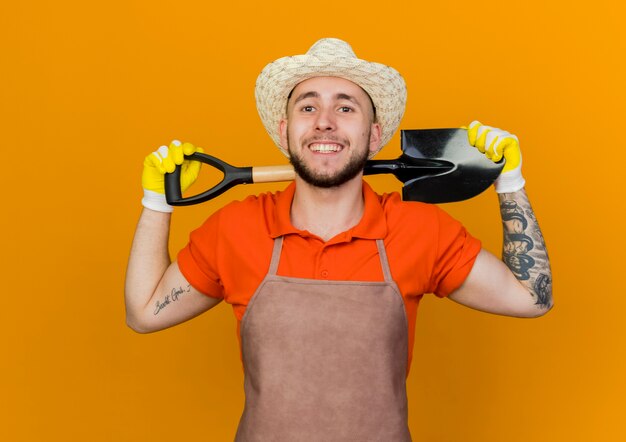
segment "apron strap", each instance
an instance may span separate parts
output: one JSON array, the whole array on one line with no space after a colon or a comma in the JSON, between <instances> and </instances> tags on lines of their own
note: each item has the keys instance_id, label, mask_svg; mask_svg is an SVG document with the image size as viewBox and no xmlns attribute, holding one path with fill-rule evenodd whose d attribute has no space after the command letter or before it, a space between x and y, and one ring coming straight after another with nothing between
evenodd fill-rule
<instances>
[{"instance_id":1,"label":"apron strap","mask_svg":"<svg viewBox=\"0 0 626 442\"><path fill-rule=\"evenodd\" d=\"M392 278L390 268L387 257L386 251L384 245L384 241L381 239L377 239L376 242L380 259L385 282L393 283L394 282Z\"/></svg>"},{"instance_id":2,"label":"apron strap","mask_svg":"<svg viewBox=\"0 0 626 442\"><path fill-rule=\"evenodd\" d=\"M283 236L275 238L274 242L272 255L270 265L268 272L268 275L273 275L274 277L277 273L283 242Z\"/></svg>"}]
</instances>

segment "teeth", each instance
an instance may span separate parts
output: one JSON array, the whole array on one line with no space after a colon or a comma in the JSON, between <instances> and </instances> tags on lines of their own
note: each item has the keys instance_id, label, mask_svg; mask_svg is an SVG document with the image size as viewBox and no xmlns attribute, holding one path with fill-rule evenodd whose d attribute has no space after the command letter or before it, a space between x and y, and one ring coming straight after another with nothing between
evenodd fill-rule
<instances>
[{"instance_id":1,"label":"teeth","mask_svg":"<svg viewBox=\"0 0 626 442\"><path fill-rule=\"evenodd\" d=\"M341 148L342 147L336 144L314 144L310 146L311 150L315 151L316 152L338 152Z\"/></svg>"}]
</instances>

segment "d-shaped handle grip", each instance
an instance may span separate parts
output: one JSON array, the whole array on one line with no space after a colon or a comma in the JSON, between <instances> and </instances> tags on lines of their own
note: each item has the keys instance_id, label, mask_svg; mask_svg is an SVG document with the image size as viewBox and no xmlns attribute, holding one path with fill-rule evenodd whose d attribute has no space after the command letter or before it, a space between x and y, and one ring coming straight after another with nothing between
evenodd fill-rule
<instances>
[{"instance_id":1,"label":"d-shaped handle grip","mask_svg":"<svg viewBox=\"0 0 626 442\"><path fill-rule=\"evenodd\" d=\"M197 152L190 155L185 155L185 159L199 161L203 163L208 164L223 172L224 176L221 182L205 192L192 196L184 198L182 194L180 179L181 173L181 165L177 166L174 172L165 174L165 193L167 203L173 206L181 206L197 204L209 200L218 196L236 185L252 183L253 179L252 167L235 167L215 157L202 153Z\"/></svg>"}]
</instances>

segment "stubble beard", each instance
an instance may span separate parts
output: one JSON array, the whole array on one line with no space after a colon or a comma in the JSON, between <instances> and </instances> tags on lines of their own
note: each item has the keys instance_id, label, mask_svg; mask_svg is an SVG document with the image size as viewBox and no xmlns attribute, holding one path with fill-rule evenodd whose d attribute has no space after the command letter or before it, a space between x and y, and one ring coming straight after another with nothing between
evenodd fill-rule
<instances>
[{"instance_id":1,"label":"stubble beard","mask_svg":"<svg viewBox=\"0 0 626 442\"><path fill-rule=\"evenodd\" d=\"M295 172L307 183L313 186L323 188L331 188L340 186L353 179L363 171L369 156L369 149L364 149L363 151L351 156L347 164L340 170L332 174L327 174L317 173L306 164L302 157L291 151L289 137L288 140L288 146L290 154L289 159L294 168ZM368 131L366 140L370 139L370 131Z\"/></svg>"}]
</instances>

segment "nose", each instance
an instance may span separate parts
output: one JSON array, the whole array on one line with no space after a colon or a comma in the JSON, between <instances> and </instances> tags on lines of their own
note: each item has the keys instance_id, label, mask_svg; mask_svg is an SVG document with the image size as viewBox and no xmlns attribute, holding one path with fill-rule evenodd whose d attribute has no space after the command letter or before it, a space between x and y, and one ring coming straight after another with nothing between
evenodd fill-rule
<instances>
[{"instance_id":1,"label":"nose","mask_svg":"<svg viewBox=\"0 0 626 442\"><path fill-rule=\"evenodd\" d=\"M318 113L318 117L316 121L316 130L324 132L332 131L336 128L336 123L334 115L331 109L327 108L323 108Z\"/></svg>"}]
</instances>

